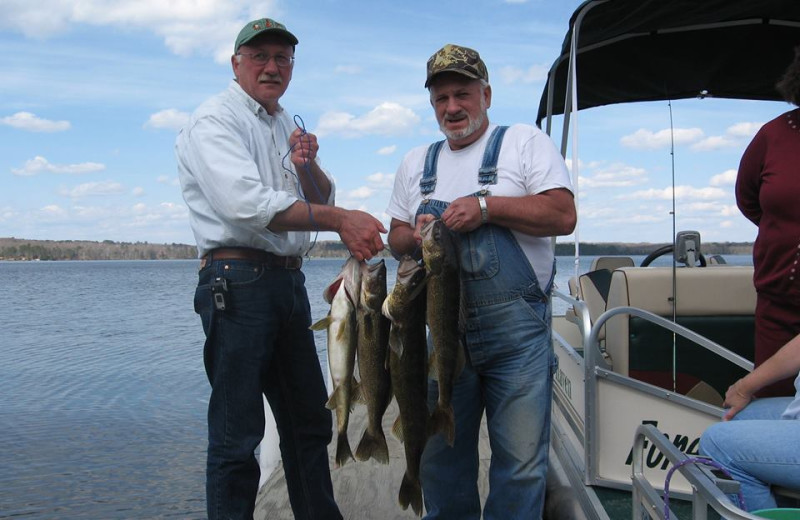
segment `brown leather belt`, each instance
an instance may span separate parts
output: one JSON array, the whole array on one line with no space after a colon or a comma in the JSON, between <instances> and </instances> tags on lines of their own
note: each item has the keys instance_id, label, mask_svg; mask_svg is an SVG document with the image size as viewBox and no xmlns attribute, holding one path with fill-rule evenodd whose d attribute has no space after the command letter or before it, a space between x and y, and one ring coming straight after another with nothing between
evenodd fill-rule
<instances>
[{"instance_id":1,"label":"brown leather belt","mask_svg":"<svg viewBox=\"0 0 800 520\"><path fill-rule=\"evenodd\" d=\"M262 264L271 269L284 269L297 270L302 267L302 258L298 256L281 256L262 250L250 248L240 248L217 248L210 251L201 259L200 269L214 261L219 260L243 260L252 262Z\"/></svg>"}]
</instances>

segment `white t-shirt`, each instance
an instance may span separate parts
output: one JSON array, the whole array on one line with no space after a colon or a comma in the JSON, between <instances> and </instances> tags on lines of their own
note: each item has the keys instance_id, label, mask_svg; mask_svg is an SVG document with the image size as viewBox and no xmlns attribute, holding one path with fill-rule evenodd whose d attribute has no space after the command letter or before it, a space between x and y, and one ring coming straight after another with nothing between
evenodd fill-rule
<instances>
[{"instance_id":1,"label":"white t-shirt","mask_svg":"<svg viewBox=\"0 0 800 520\"><path fill-rule=\"evenodd\" d=\"M509 126L505 134L498 159L497 184L486 185L491 196L522 196L541 193L550 189L565 188L572 191L570 179L565 163L549 136L534 126L521 124ZM427 198L449 202L461 197L473 194L483 188L477 179L488 137L497 125L491 125L478 140L467 147L459 150L451 150L447 142L441 148L437 164L437 182L433 193ZM414 225L416 212L423 198L419 187L428 146L424 145L413 149L406 154L397 172L387 213L392 217ZM540 283L543 287L551 278L554 256L550 237L536 237L513 231L514 235L532 266Z\"/></svg>"}]
</instances>

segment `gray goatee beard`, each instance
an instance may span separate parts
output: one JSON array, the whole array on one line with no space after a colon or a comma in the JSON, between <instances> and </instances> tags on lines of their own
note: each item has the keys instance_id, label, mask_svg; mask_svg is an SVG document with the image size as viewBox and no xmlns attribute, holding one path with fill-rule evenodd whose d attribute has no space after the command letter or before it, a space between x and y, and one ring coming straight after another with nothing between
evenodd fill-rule
<instances>
[{"instance_id":1,"label":"gray goatee beard","mask_svg":"<svg viewBox=\"0 0 800 520\"><path fill-rule=\"evenodd\" d=\"M482 96L481 101L481 112L475 119L471 119L467 127L460 130L449 130L445 128L445 124L448 118L444 119L440 125L440 129L445 136L450 140L460 140L470 136L480 128L487 118L486 104ZM469 118L468 113L467 116Z\"/></svg>"}]
</instances>

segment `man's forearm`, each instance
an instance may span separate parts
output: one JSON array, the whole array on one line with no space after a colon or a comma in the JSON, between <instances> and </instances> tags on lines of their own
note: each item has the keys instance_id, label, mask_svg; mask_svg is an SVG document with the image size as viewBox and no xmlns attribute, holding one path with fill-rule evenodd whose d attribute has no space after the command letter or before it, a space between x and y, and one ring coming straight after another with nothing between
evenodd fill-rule
<instances>
[{"instance_id":1,"label":"man's forearm","mask_svg":"<svg viewBox=\"0 0 800 520\"><path fill-rule=\"evenodd\" d=\"M339 231L346 210L333 206L328 206L323 204L307 203L303 201L297 201L285 210L275 215L267 227L273 232L294 231Z\"/></svg>"},{"instance_id":2,"label":"man's forearm","mask_svg":"<svg viewBox=\"0 0 800 520\"><path fill-rule=\"evenodd\" d=\"M296 168L302 189L308 202L325 205L330 197L331 188L331 184L319 165L313 160L304 165Z\"/></svg>"}]
</instances>

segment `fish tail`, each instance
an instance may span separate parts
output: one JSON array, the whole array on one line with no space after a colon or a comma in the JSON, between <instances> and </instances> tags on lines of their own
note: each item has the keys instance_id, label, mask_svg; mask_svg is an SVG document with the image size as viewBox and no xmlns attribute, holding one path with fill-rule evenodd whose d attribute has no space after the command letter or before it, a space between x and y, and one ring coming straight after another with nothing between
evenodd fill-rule
<instances>
[{"instance_id":1,"label":"fish tail","mask_svg":"<svg viewBox=\"0 0 800 520\"><path fill-rule=\"evenodd\" d=\"M418 480L413 480L406 474L404 474L398 497L399 503L405 511L410 505L417 516L422 517L422 492L420 484Z\"/></svg>"},{"instance_id":2,"label":"fish tail","mask_svg":"<svg viewBox=\"0 0 800 520\"><path fill-rule=\"evenodd\" d=\"M444 436L449 446L453 447L455 432L455 428L454 411L452 405L446 407L438 404L432 413L429 422L429 435L433 435L440 433Z\"/></svg>"},{"instance_id":3,"label":"fish tail","mask_svg":"<svg viewBox=\"0 0 800 520\"><path fill-rule=\"evenodd\" d=\"M336 460L336 467L342 467L350 460L354 460L353 455L351 450L346 432L344 432L339 434L337 439Z\"/></svg>"},{"instance_id":4,"label":"fish tail","mask_svg":"<svg viewBox=\"0 0 800 520\"><path fill-rule=\"evenodd\" d=\"M364 433L360 442L356 450L355 456L357 460L364 461L373 458L380 463L389 464L389 456L388 447L385 436L380 429L373 434L368 428Z\"/></svg>"}]
</instances>

